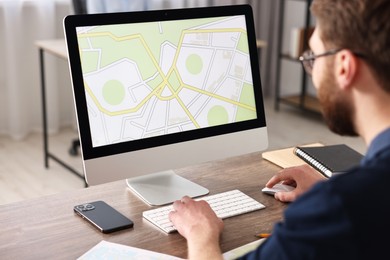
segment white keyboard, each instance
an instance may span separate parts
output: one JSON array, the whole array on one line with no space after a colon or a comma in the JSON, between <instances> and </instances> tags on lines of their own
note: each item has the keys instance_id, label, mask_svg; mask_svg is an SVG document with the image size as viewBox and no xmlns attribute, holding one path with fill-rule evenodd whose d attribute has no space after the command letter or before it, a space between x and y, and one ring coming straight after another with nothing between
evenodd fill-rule
<instances>
[{"instance_id":1,"label":"white keyboard","mask_svg":"<svg viewBox=\"0 0 390 260\"><path fill-rule=\"evenodd\" d=\"M197 200L204 200L209 203L209 204L219 218L224 219L261 209L265 208L265 206L242 192L238 190L232 190L225 192L221 193L207 196L196 199ZM173 209L172 203L171 205L160 207L155 209L149 210L143 212L143 217L158 227L162 230L167 233L171 233L177 230L173 225L169 219L169 214Z\"/></svg>"}]
</instances>

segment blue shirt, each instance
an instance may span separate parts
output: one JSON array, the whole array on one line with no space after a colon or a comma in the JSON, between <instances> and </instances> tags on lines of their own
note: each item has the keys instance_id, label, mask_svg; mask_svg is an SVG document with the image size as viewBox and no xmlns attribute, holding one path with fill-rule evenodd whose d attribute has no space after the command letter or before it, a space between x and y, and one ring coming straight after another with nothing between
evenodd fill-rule
<instances>
[{"instance_id":1,"label":"blue shirt","mask_svg":"<svg viewBox=\"0 0 390 260\"><path fill-rule=\"evenodd\" d=\"M242 259L327 259L389 259L390 238L390 129L387 129L377 136L372 142L360 166L355 168L344 174L332 177L327 181L317 183L313 188L289 205L284 214L284 221L276 224L272 232L272 236L265 241L259 248L242 257Z\"/></svg>"}]
</instances>

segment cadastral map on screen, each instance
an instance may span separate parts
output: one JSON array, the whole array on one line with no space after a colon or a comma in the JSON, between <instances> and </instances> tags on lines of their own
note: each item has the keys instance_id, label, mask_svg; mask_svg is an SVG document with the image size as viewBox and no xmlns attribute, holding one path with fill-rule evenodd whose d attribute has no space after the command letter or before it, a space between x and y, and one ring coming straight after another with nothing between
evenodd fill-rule
<instances>
[{"instance_id":1,"label":"cadastral map on screen","mask_svg":"<svg viewBox=\"0 0 390 260\"><path fill-rule=\"evenodd\" d=\"M94 147L144 138L247 120L256 119L256 110L245 21L245 16L235 16L189 20L183 20L85 27L78 27L77 32L88 110L92 141Z\"/></svg>"}]
</instances>

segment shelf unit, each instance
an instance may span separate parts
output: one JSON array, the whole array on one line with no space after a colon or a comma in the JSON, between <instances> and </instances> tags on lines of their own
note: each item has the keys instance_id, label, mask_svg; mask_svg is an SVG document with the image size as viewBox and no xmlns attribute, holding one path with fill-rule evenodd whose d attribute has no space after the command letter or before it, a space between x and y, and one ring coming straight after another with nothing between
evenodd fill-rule
<instances>
[{"instance_id":1,"label":"shelf unit","mask_svg":"<svg viewBox=\"0 0 390 260\"><path fill-rule=\"evenodd\" d=\"M307 85L309 77L304 70L300 63L299 59L291 57L289 54L283 53L282 47L283 45L285 5L287 1L306 2L305 15L304 23L303 27L307 29L311 26L311 17L309 8L311 4L312 0L280 0L279 18L280 17L278 32L278 39L279 39L277 47L278 52L278 56L276 74L275 108L275 110L279 110L279 104L282 103L290 105L298 108L304 111L308 111L313 112L318 114L322 111L318 101L316 97L307 93ZM297 94L290 95L286 96L282 96L281 91L282 60L285 60L296 63L297 65L301 66L301 80L300 89ZM307 45L308 39L308 30L306 30L304 42L305 46L305 49L309 47Z\"/></svg>"}]
</instances>

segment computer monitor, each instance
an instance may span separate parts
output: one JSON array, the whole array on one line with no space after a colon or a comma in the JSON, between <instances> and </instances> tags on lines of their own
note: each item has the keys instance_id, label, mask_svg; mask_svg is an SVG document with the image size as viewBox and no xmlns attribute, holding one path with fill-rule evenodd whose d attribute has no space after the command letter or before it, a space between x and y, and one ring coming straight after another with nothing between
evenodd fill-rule
<instances>
[{"instance_id":1,"label":"computer monitor","mask_svg":"<svg viewBox=\"0 0 390 260\"><path fill-rule=\"evenodd\" d=\"M249 5L226 6L119 13L80 15L67 16L64 20L64 25L68 51L84 171L88 185L94 185L126 178L129 187L150 205L163 205L187 195L195 197L207 194L209 190L175 174L171 170L199 163L260 151L267 148L268 142L252 10Z\"/></svg>"}]
</instances>

